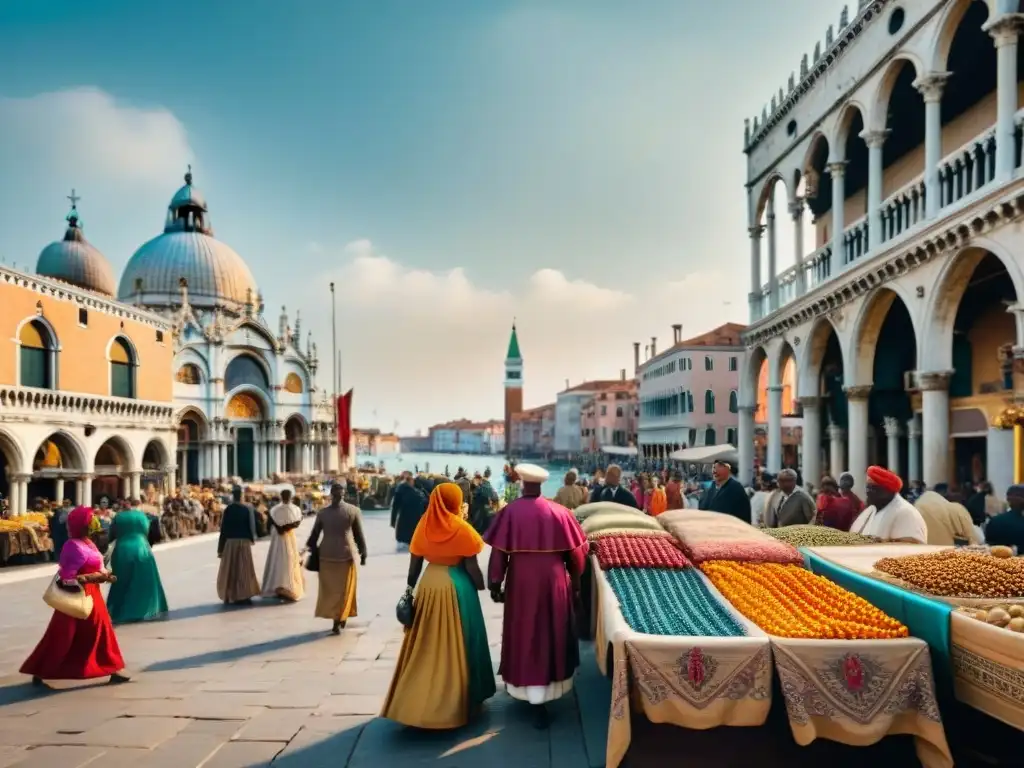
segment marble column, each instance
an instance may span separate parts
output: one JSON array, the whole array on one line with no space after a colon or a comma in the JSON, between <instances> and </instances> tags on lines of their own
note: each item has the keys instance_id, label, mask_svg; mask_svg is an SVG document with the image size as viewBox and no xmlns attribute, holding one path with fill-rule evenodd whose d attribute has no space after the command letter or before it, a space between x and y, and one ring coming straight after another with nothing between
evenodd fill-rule
<instances>
[{"instance_id":1,"label":"marble column","mask_svg":"<svg viewBox=\"0 0 1024 768\"><path fill-rule=\"evenodd\" d=\"M803 226L804 199L797 197L789 205L789 211L793 221L794 245L794 262L796 269L795 289L797 297L803 296L806 291L806 278L803 266L804 257Z\"/></svg>"},{"instance_id":2,"label":"marble column","mask_svg":"<svg viewBox=\"0 0 1024 768\"><path fill-rule=\"evenodd\" d=\"M889 131L866 131L860 134L867 145L869 152L869 173L867 195L868 229L868 247L871 252L883 242L881 220L881 208L883 200L883 147ZM863 484L864 478L857 481Z\"/></svg>"},{"instance_id":3,"label":"marble column","mask_svg":"<svg viewBox=\"0 0 1024 768\"><path fill-rule=\"evenodd\" d=\"M120 480L120 494L123 499L131 499L131 478L130 474L125 474L119 478Z\"/></svg>"},{"instance_id":4,"label":"marble column","mask_svg":"<svg viewBox=\"0 0 1024 768\"><path fill-rule=\"evenodd\" d=\"M221 472L219 477L227 477L229 474L229 470L227 452L228 447L227 442L222 442L219 446Z\"/></svg>"},{"instance_id":5,"label":"marble column","mask_svg":"<svg viewBox=\"0 0 1024 768\"><path fill-rule=\"evenodd\" d=\"M20 486L20 482L17 475L11 475L8 480L9 484L9 496L8 500L9 508L9 513L12 517L18 515L21 503Z\"/></svg>"},{"instance_id":6,"label":"marble column","mask_svg":"<svg viewBox=\"0 0 1024 768\"><path fill-rule=\"evenodd\" d=\"M768 285L769 289L768 304L768 312L770 313L778 309L779 303L777 267L777 245L776 218L773 192L768 196L766 217L768 244Z\"/></svg>"},{"instance_id":7,"label":"marble column","mask_svg":"<svg viewBox=\"0 0 1024 768\"><path fill-rule=\"evenodd\" d=\"M284 455L284 444L279 442L276 446L276 456L277 466L279 467L279 471L283 473L287 471L287 467L285 466Z\"/></svg>"},{"instance_id":8,"label":"marble column","mask_svg":"<svg viewBox=\"0 0 1024 768\"><path fill-rule=\"evenodd\" d=\"M85 474L82 478L82 483L83 485L81 497L78 501L79 505L91 507L93 503L92 494L92 483L94 478L92 474Z\"/></svg>"},{"instance_id":9,"label":"marble column","mask_svg":"<svg viewBox=\"0 0 1024 768\"><path fill-rule=\"evenodd\" d=\"M868 405L871 386L866 386L845 387L848 403L848 471L853 475L856 492L862 497L866 481L866 473L868 465Z\"/></svg>"},{"instance_id":10,"label":"marble column","mask_svg":"<svg viewBox=\"0 0 1024 768\"><path fill-rule=\"evenodd\" d=\"M58 504L62 503L65 497L64 495L65 491L65 482L64 478L57 478L55 485L55 500Z\"/></svg>"},{"instance_id":11,"label":"marble column","mask_svg":"<svg viewBox=\"0 0 1024 768\"><path fill-rule=\"evenodd\" d=\"M738 417L738 452L739 456L738 479L746 488L751 485L753 477L754 453L754 420L753 416L756 406L752 405L740 405Z\"/></svg>"},{"instance_id":12,"label":"marble column","mask_svg":"<svg viewBox=\"0 0 1024 768\"><path fill-rule=\"evenodd\" d=\"M130 499L141 499L141 485L142 471L134 471L130 473Z\"/></svg>"},{"instance_id":13,"label":"marble column","mask_svg":"<svg viewBox=\"0 0 1024 768\"><path fill-rule=\"evenodd\" d=\"M839 476L846 471L846 459L845 455L846 435L846 430L833 424L828 429L830 444L830 475L838 481Z\"/></svg>"},{"instance_id":14,"label":"marble column","mask_svg":"<svg viewBox=\"0 0 1024 768\"><path fill-rule=\"evenodd\" d=\"M255 479L259 480L264 477L263 456L262 430L258 430L256 439L253 450L254 454L254 471Z\"/></svg>"},{"instance_id":15,"label":"marble column","mask_svg":"<svg viewBox=\"0 0 1024 768\"><path fill-rule=\"evenodd\" d=\"M18 483L19 489L20 508L19 513L23 514L27 513L30 501L28 491L28 485L31 480L31 475L20 475Z\"/></svg>"},{"instance_id":16,"label":"marble column","mask_svg":"<svg viewBox=\"0 0 1024 768\"><path fill-rule=\"evenodd\" d=\"M921 433L920 418L916 413L907 423L908 455L908 481L911 483L922 479L921 453L920 446Z\"/></svg>"},{"instance_id":17,"label":"marble column","mask_svg":"<svg viewBox=\"0 0 1024 768\"><path fill-rule=\"evenodd\" d=\"M923 431L922 438L923 480L929 489L933 489L935 485L949 482L949 466L950 422L948 389L950 372L928 372L917 374L922 392L922 413Z\"/></svg>"},{"instance_id":18,"label":"marble column","mask_svg":"<svg viewBox=\"0 0 1024 768\"><path fill-rule=\"evenodd\" d=\"M893 417L885 417L884 422L884 426L887 442L887 468L892 472L903 477L900 464L900 439L902 435L902 426L900 420Z\"/></svg>"},{"instance_id":19,"label":"marble column","mask_svg":"<svg viewBox=\"0 0 1024 768\"><path fill-rule=\"evenodd\" d=\"M1006 13L987 23L984 27L993 38L997 53L997 108L996 131L996 179L1005 182L1013 176L1015 169L1015 116L1018 109L1018 84L1017 77L1018 37L1024 15L1016 13Z\"/></svg>"},{"instance_id":20,"label":"marble column","mask_svg":"<svg viewBox=\"0 0 1024 768\"><path fill-rule=\"evenodd\" d=\"M802 438L802 475L804 483L811 483L818 489L822 477L821 458L821 412L820 408L821 398L816 396L800 397L800 402L803 413Z\"/></svg>"},{"instance_id":21,"label":"marble column","mask_svg":"<svg viewBox=\"0 0 1024 768\"><path fill-rule=\"evenodd\" d=\"M84 506L84 501L83 501L85 493L84 491L85 481L81 478L75 479L75 506Z\"/></svg>"},{"instance_id":22,"label":"marble column","mask_svg":"<svg viewBox=\"0 0 1024 768\"><path fill-rule=\"evenodd\" d=\"M211 479L216 480L223 476L221 468L221 445L217 440L211 444L211 456L212 462Z\"/></svg>"},{"instance_id":23,"label":"marble column","mask_svg":"<svg viewBox=\"0 0 1024 768\"><path fill-rule=\"evenodd\" d=\"M208 475L206 467L207 463L207 459L208 443L204 441L198 445L197 477L191 480L196 484L201 483L202 479Z\"/></svg>"},{"instance_id":24,"label":"marble column","mask_svg":"<svg viewBox=\"0 0 1024 768\"><path fill-rule=\"evenodd\" d=\"M179 465L181 469L180 476L180 482L182 487L188 484L189 480L188 473L188 462L189 450L184 450L180 453L180 457Z\"/></svg>"},{"instance_id":25,"label":"marble column","mask_svg":"<svg viewBox=\"0 0 1024 768\"><path fill-rule=\"evenodd\" d=\"M831 260L832 276L838 275L846 265L845 242L844 238L845 230L845 173L847 160L828 163L828 169L831 177L832 189L832 204L831 208L832 224L832 255Z\"/></svg>"},{"instance_id":26,"label":"marble column","mask_svg":"<svg viewBox=\"0 0 1024 768\"><path fill-rule=\"evenodd\" d=\"M937 215L940 206L939 173L939 165L942 159L941 101L944 87L950 73L934 73L915 82L915 86L922 95L925 107L925 159L924 174L925 196L925 218L932 219Z\"/></svg>"},{"instance_id":27,"label":"marble column","mask_svg":"<svg viewBox=\"0 0 1024 768\"><path fill-rule=\"evenodd\" d=\"M167 467L165 472L167 487L166 494L171 495L177 490L177 475L175 467Z\"/></svg>"},{"instance_id":28,"label":"marble column","mask_svg":"<svg viewBox=\"0 0 1024 768\"><path fill-rule=\"evenodd\" d=\"M770 386L767 388L768 402L767 460L767 470L774 475L782 469L782 404L783 386Z\"/></svg>"}]
</instances>

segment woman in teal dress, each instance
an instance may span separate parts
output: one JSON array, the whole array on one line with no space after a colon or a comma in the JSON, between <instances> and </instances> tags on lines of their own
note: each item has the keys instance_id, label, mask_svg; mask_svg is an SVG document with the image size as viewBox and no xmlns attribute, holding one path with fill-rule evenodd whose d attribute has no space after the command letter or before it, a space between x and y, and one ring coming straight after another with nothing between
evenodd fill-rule
<instances>
[{"instance_id":1,"label":"woman in teal dress","mask_svg":"<svg viewBox=\"0 0 1024 768\"><path fill-rule=\"evenodd\" d=\"M107 599L108 610L114 623L119 624L164 618L168 610L167 602L154 555L149 540L151 528L148 516L140 510L129 510L117 514L111 526L110 539L114 546L109 566L118 579L111 585Z\"/></svg>"}]
</instances>

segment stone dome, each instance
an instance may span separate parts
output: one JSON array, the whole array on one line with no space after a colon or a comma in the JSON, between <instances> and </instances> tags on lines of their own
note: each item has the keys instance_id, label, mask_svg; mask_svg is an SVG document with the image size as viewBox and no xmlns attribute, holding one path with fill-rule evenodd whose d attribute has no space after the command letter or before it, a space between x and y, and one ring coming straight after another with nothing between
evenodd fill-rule
<instances>
[{"instance_id":1,"label":"stone dome","mask_svg":"<svg viewBox=\"0 0 1024 768\"><path fill-rule=\"evenodd\" d=\"M119 300L150 306L178 306L182 300L182 286L187 287L188 302L193 306L207 308L215 307L238 310L249 301L256 302L259 291L255 280L245 261L231 248L214 237L204 196L192 184L192 175L190 170L185 177L185 185L176 192L169 205L164 232L141 246L130 259L122 275L118 292Z\"/></svg>"},{"instance_id":2,"label":"stone dome","mask_svg":"<svg viewBox=\"0 0 1024 768\"><path fill-rule=\"evenodd\" d=\"M85 239L77 210L73 203L71 212L67 216L68 225L63 239L49 244L41 252L36 263L36 273L41 276L56 279L84 289L112 297L115 293L116 283L113 270L104 255Z\"/></svg>"}]
</instances>

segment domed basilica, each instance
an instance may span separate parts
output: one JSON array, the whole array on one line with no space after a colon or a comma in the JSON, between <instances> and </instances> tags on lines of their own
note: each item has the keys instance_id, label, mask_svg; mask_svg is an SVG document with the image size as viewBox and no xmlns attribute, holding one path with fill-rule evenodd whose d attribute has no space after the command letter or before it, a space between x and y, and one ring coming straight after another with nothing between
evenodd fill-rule
<instances>
[{"instance_id":1,"label":"domed basilica","mask_svg":"<svg viewBox=\"0 0 1024 768\"><path fill-rule=\"evenodd\" d=\"M337 469L337 440L330 397L316 390L317 350L308 333L304 340L298 311L291 321L283 307L275 330L265 319L263 297L248 265L232 248L215 238L205 197L194 185L190 168L183 186L171 197L163 232L141 246L130 259L116 288L116 301L162 317L169 325L173 348L173 408L177 445L167 447L175 454L178 484L238 476L245 480L266 478L275 473L303 473ZM106 258L84 238L74 198L65 238L46 247L39 256L36 273L113 299L116 283Z\"/></svg>"}]
</instances>

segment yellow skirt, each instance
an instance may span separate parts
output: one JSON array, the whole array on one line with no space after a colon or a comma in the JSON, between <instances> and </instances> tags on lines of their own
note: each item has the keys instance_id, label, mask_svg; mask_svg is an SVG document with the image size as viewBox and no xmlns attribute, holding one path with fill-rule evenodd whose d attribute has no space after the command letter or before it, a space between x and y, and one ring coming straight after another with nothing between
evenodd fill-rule
<instances>
[{"instance_id":1,"label":"yellow skirt","mask_svg":"<svg viewBox=\"0 0 1024 768\"><path fill-rule=\"evenodd\" d=\"M315 617L343 621L357 616L357 574L358 568L354 561L337 561L321 560L319 564L318 580L319 584Z\"/></svg>"}]
</instances>

